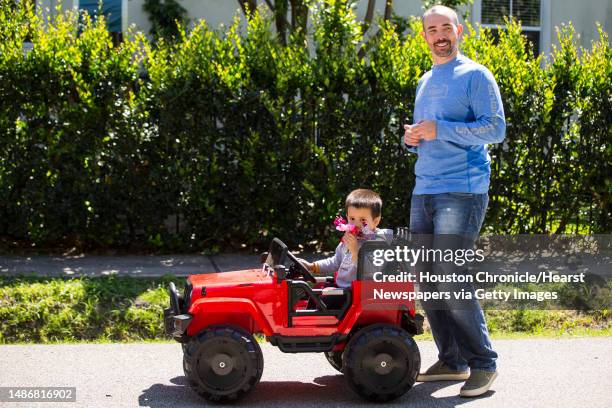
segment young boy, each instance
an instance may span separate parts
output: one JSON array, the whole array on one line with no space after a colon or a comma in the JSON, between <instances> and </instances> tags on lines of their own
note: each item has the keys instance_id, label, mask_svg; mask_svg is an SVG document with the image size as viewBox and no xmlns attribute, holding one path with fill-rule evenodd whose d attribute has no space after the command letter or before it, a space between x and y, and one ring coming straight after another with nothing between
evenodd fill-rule
<instances>
[{"instance_id":1,"label":"young boy","mask_svg":"<svg viewBox=\"0 0 612 408\"><path fill-rule=\"evenodd\" d=\"M359 249L363 241L359 239L352 233L346 232L343 237L341 243L337 246L334 256L311 263L304 260L301 260L306 267L315 274L329 275L337 271L335 282L335 286L341 288L348 288L356 277L357 269L357 264ZM369 234L384 234L389 230L380 230L377 227L381 219L381 213L382 201L379 195L373 191L368 189L358 189L353 191L347 196L345 205L348 223L361 227L366 237Z\"/></svg>"}]
</instances>

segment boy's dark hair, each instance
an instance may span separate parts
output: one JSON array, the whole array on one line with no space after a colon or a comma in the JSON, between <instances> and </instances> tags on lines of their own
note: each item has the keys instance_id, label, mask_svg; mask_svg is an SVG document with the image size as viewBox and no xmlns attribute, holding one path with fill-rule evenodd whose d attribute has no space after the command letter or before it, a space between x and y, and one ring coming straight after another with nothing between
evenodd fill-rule
<instances>
[{"instance_id":1,"label":"boy's dark hair","mask_svg":"<svg viewBox=\"0 0 612 408\"><path fill-rule=\"evenodd\" d=\"M346 210L350 207L361 208L366 208L370 209L372 217L375 218L379 217L381 215L382 201L379 195L373 191L368 189L355 189L347 196L345 204Z\"/></svg>"}]
</instances>

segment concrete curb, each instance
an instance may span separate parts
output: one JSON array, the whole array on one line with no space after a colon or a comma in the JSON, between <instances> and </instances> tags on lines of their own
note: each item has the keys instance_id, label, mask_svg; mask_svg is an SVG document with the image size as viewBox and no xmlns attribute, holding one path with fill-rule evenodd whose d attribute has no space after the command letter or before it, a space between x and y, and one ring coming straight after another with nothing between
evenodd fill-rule
<instances>
[{"instance_id":1,"label":"concrete curb","mask_svg":"<svg viewBox=\"0 0 612 408\"><path fill-rule=\"evenodd\" d=\"M259 255L253 254L217 254L212 256L198 255L103 256L92 255L64 256L37 255L33 256L0 256L0 276L12 276L27 275L65 277L90 276L105 276L112 275L142 277L160 277L165 275L184 276L195 274L230 271L257 268L261 267ZM312 255L301 255L308 259L319 259L324 256L320 254Z\"/></svg>"}]
</instances>

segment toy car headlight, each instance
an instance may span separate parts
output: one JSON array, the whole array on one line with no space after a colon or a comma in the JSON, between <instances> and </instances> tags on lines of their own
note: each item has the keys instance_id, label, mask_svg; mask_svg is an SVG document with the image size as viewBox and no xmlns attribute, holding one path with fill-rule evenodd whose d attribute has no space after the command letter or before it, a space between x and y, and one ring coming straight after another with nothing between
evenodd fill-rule
<instances>
[{"instance_id":1,"label":"toy car headlight","mask_svg":"<svg viewBox=\"0 0 612 408\"><path fill-rule=\"evenodd\" d=\"M192 319L192 316L188 314L183 314L175 316L174 317L174 329L175 333L185 333L186 330L189 324Z\"/></svg>"}]
</instances>

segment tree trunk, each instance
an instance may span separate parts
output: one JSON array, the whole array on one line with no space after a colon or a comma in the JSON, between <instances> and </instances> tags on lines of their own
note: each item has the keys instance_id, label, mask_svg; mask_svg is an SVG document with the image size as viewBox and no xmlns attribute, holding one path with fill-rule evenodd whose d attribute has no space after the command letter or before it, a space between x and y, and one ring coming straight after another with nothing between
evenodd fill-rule
<instances>
[{"instance_id":1,"label":"tree trunk","mask_svg":"<svg viewBox=\"0 0 612 408\"><path fill-rule=\"evenodd\" d=\"M293 32L300 30L302 35L306 34L307 27L307 23L309 10L307 4L305 4L305 0L290 0L291 8L291 24Z\"/></svg>"},{"instance_id":2,"label":"tree trunk","mask_svg":"<svg viewBox=\"0 0 612 408\"><path fill-rule=\"evenodd\" d=\"M365 34L368 30L372 22L374 15L376 0L368 0L368 4L366 14L364 18L364 20L362 24L363 33Z\"/></svg>"},{"instance_id":3,"label":"tree trunk","mask_svg":"<svg viewBox=\"0 0 612 408\"><path fill-rule=\"evenodd\" d=\"M256 1L257 0L238 0L239 3L245 16L247 15L247 8L249 13L251 13L255 11L257 6Z\"/></svg>"},{"instance_id":4,"label":"tree trunk","mask_svg":"<svg viewBox=\"0 0 612 408\"><path fill-rule=\"evenodd\" d=\"M391 18L393 9L393 0L386 0L384 15L384 20L387 21Z\"/></svg>"},{"instance_id":5,"label":"tree trunk","mask_svg":"<svg viewBox=\"0 0 612 408\"><path fill-rule=\"evenodd\" d=\"M277 31L278 36L282 45L287 45L287 22L288 0L276 0L274 4L274 8L273 10L275 18L275 23ZM293 9L292 12L293 15Z\"/></svg>"}]
</instances>

